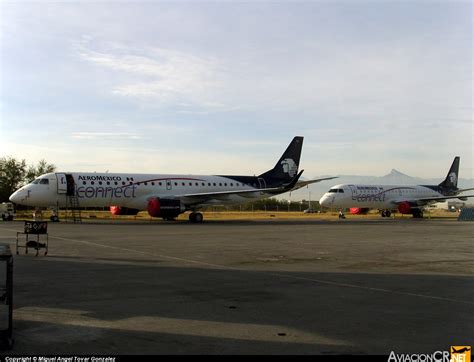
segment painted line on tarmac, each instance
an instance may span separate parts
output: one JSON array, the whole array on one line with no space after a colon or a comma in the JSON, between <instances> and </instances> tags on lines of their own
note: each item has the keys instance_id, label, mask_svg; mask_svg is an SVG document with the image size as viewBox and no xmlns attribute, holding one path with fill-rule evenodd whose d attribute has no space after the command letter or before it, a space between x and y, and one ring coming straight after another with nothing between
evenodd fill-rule
<instances>
[{"instance_id":1,"label":"painted line on tarmac","mask_svg":"<svg viewBox=\"0 0 474 362\"><path fill-rule=\"evenodd\" d=\"M304 277L300 277L282 273L275 273L263 271L256 271L260 274L296 280L301 280L313 282L321 284L329 285L347 288L351 288L363 290L408 296L450 302L474 305L474 302L436 296L430 295L407 292L358 285ZM151 256L190 264L194 264L222 269L228 269L245 272L252 272L254 271L229 266L210 263L188 259L159 254L114 246L106 245L98 243L81 240L67 238L54 236L52 238L105 248Z\"/></svg>"},{"instance_id":2,"label":"painted line on tarmac","mask_svg":"<svg viewBox=\"0 0 474 362\"><path fill-rule=\"evenodd\" d=\"M455 299L415 293L399 291L387 289L364 286L353 284L343 283L317 279L304 277L300 277L281 273L273 273L265 272L265 274L299 280L310 281L322 284L333 285L343 287L361 289L370 291L388 293L409 296L452 302L466 304L470 305L474 305L474 302Z\"/></svg>"},{"instance_id":3,"label":"painted line on tarmac","mask_svg":"<svg viewBox=\"0 0 474 362\"><path fill-rule=\"evenodd\" d=\"M153 253L151 252L146 252L137 250L114 246L106 245L98 243L81 240L67 238L55 236L51 236L50 238L53 238L66 241L70 241L87 245L101 247L103 248L116 250L129 252L144 255L152 256L160 258L165 259L187 263L196 264L200 265L213 267L217 268L222 269L222 268L229 269L227 266L209 263L176 257ZM242 270L240 269L234 268L230 268L237 270Z\"/></svg>"}]
</instances>

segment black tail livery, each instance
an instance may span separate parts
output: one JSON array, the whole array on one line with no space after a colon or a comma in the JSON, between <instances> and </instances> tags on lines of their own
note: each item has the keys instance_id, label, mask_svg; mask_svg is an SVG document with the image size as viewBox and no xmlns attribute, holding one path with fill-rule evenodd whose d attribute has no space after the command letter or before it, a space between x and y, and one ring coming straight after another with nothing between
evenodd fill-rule
<instances>
[{"instance_id":1,"label":"black tail livery","mask_svg":"<svg viewBox=\"0 0 474 362\"><path fill-rule=\"evenodd\" d=\"M442 183L439 184L440 187L444 189L457 189L458 178L459 170L460 157L456 156L447 175L445 179Z\"/></svg>"},{"instance_id":2,"label":"black tail livery","mask_svg":"<svg viewBox=\"0 0 474 362\"><path fill-rule=\"evenodd\" d=\"M297 135L292 141L274 167L274 168L258 176L260 178L264 178L268 186L272 186L281 185L293 181L298 172L298 170L300 159L303 142L303 137Z\"/></svg>"}]
</instances>

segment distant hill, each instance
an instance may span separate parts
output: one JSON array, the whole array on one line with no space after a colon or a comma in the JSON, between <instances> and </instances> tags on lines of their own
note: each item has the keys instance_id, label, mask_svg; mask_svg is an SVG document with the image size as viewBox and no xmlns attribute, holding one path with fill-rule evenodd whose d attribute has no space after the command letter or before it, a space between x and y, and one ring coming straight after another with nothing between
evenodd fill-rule
<instances>
[{"instance_id":1,"label":"distant hill","mask_svg":"<svg viewBox=\"0 0 474 362\"><path fill-rule=\"evenodd\" d=\"M370 184L405 185L436 185L442 182L445 178L427 179L409 176L393 168L387 175L381 176L368 176L340 175L338 178L314 184L291 193L291 200L294 201L311 199L313 201L318 201L324 193L328 191L330 187L339 184L346 184L350 183L357 184ZM458 181L458 188L474 188L474 179L466 179L460 178ZM277 198L282 199L287 199L289 198L288 194L285 194ZM326 175L324 176L315 176L307 179L330 177L331 176ZM308 195L310 191L312 195Z\"/></svg>"}]
</instances>

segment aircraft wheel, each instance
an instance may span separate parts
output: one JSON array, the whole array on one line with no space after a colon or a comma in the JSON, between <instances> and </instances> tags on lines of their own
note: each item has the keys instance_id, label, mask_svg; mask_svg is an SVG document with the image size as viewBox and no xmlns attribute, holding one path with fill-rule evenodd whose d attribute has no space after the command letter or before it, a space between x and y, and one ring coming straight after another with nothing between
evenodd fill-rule
<instances>
[{"instance_id":1,"label":"aircraft wheel","mask_svg":"<svg viewBox=\"0 0 474 362\"><path fill-rule=\"evenodd\" d=\"M381 215L382 217L386 217L386 211L384 210L382 210Z\"/></svg>"},{"instance_id":2,"label":"aircraft wheel","mask_svg":"<svg viewBox=\"0 0 474 362\"><path fill-rule=\"evenodd\" d=\"M391 211L387 210L385 213L386 217L390 217L391 215Z\"/></svg>"},{"instance_id":3,"label":"aircraft wheel","mask_svg":"<svg viewBox=\"0 0 474 362\"><path fill-rule=\"evenodd\" d=\"M195 223L202 223L203 221L203 217L202 213L198 212L192 212L189 216L189 218L190 222Z\"/></svg>"},{"instance_id":4,"label":"aircraft wheel","mask_svg":"<svg viewBox=\"0 0 474 362\"><path fill-rule=\"evenodd\" d=\"M196 213L195 220L196 223L202 223L203 221L203 217L202 213Z\"/></svg>"},{"instance_id":5,"label":"aircraft wheel","mask_svg":"<svg viewBox=\"0 0 474 362\"><path fill-rule=\"evenodd\" d=\"M420 210L418 209L413 212L413 217L416 218L423 218L423 212Z\"/></svg>"}]
</instances>

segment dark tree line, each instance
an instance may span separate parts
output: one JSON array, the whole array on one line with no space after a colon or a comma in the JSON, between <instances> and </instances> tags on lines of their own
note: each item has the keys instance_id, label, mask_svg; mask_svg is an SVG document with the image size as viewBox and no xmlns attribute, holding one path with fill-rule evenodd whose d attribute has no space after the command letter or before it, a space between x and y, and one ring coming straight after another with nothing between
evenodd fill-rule
<instances>
[{"instance_id":1,"label":"dark tree line","mask_svg":"<svg viewBox=\"0 0 474 362\"><path fill-rule=\"evenodd\" d=\"M18 160L12 157L2 157L0 160L0 202L7 202L12 193L22 186L34 180L36 177L46 173L53 172L56 170L56 166L52 164L49 164L44 160L39 161L37 165L27 165L25 160Z\"/></svg>"}]
</instances>

